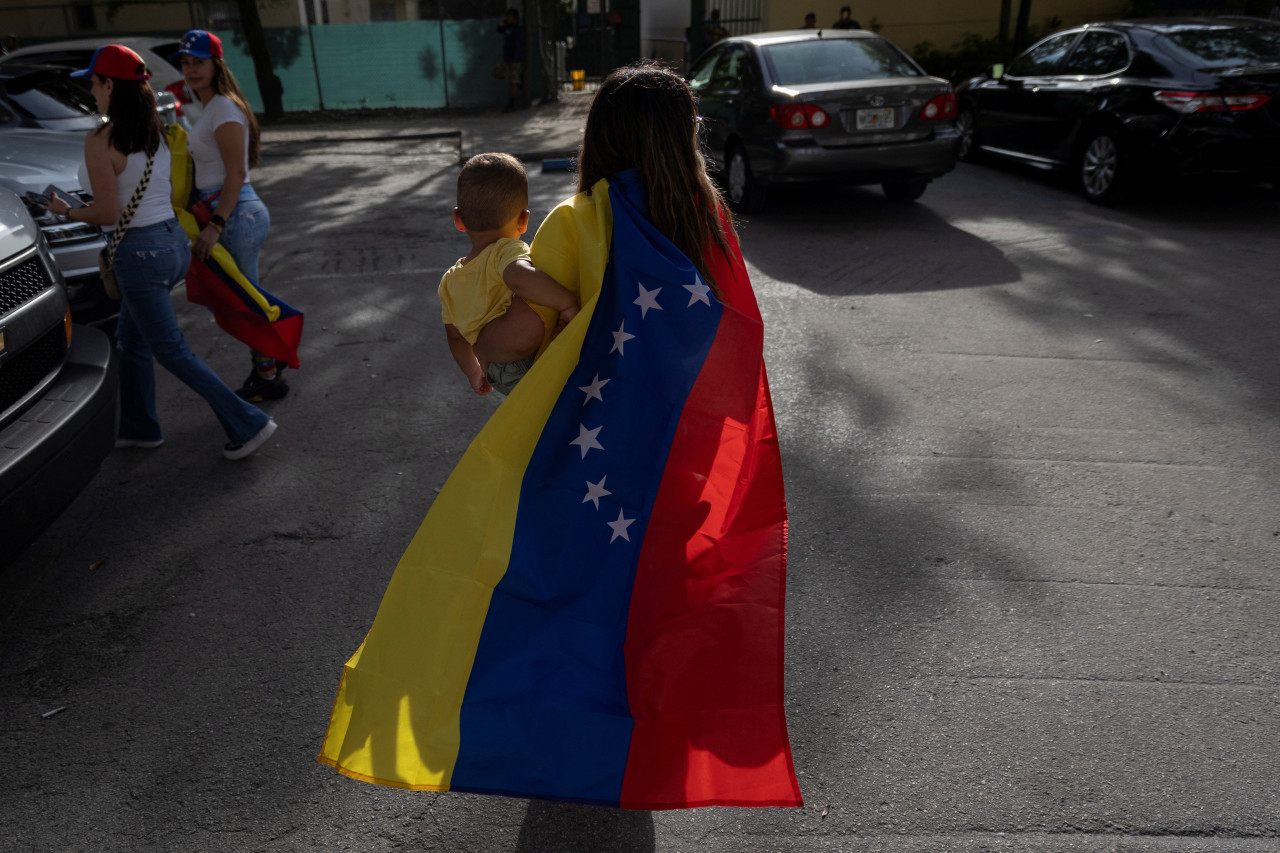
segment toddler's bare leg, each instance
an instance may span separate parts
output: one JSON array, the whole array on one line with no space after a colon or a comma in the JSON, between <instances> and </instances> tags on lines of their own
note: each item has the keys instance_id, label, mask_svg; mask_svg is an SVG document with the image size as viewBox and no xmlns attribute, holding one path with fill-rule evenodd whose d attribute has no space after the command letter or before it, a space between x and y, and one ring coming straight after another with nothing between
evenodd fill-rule
<instances>
[{"instance_id":1,"label":"toddler's bare leg","mask_svg":"<svg viewBox=\"0 0 1280 853\"><path fill-rule=\"evenodd\" d=\"M496 362L500 363L514 361L535 353L541 345L545 330L543 319L521 297L513 296L512 303L506 314L489 322L481 331L473 348L481 363Z\"/></svg>"}]
</instances>

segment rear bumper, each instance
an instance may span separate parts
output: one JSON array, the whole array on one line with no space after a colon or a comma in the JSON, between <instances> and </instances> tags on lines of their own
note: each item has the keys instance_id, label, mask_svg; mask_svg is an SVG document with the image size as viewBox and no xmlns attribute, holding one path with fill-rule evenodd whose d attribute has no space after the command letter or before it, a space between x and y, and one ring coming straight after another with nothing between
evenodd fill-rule
<instances>
[{"instance_id":1,"label":"rear bumper","mask_svg":"<svg viewBox=\"0 0 1280 853\"><path fill-rule=\"evenodd\" d=\"M1186 175L1214 173L1256 174L1263 177L1280 175L1280 136L1259 136L1221 128L1205 127L1189 128L1184 126L1171 133L1163 146L1162 157L1172 171Z\"/></svg>"},{"instance_id":2,"label":"rear bumper","mask_svg":"<svg viewBox=\"0 0 1280 853\"><path fill-rule=\"evenodd\" d=\"M940 177L955 168L957 135L949 126L927 140L878 146L853 146L837 148L825 148L817 145L791 146L778 143L773 150L771 158L757 169L757 178L763 183L776 186L823 183L869 184L889 182L927 180Z\"/></svg>"},{"instance_id":3,"label":"rear bumper","mask_svg":"<svg viewBox=\"0 0 1280 853\"><path fill-rule=\"evenodd\" d=\"M47 527L91 480L114 444L117 383L110 342L102 331L78 325L73 330L72 346L54 385L17 420L0 431L0 564L8 562Z\"/></svg>"}]
</instances>

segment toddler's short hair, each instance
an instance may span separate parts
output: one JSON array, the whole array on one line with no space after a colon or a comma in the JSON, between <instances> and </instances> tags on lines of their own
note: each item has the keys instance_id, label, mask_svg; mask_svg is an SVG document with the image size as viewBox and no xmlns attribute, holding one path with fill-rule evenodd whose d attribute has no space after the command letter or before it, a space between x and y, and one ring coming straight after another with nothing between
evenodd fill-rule
<instances>
[{"instance_id":1,"label":"toddler's short hair","mask_svg":"<svg viewBox=\"0 0 1280 853\"><path fill-rule=\"evenodd\" d=\"M485 153L470 158L460 172L457 184L457 205L460 218L468 230L485 231L498 228L520 215L528 206L528 186L526 173L520 161L510 155L502 153Z\"/></svg>"}]
</instances>

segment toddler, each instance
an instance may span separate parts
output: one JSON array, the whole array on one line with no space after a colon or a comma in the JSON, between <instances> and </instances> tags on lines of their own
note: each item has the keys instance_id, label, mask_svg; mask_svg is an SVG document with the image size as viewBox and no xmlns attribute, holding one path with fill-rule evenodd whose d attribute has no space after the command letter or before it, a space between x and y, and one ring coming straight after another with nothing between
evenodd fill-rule
<instances>
[{"instance_id":1,"label":"toddler","mask_svg":"<svg viewBox=\"0 0 1280 853\"><path fill-rule=\"evenodd\" d=\"M529 247L519 239L528 228L528 179L521 163L508 154L490 153L474 156L464 165L457 182L457 205L452 213L456 227L470 238L472 250L445 273L438 288L450 351L476 393L483 395L494 389L507 395L531 367L543 343L547 325L529 303L548 307L559 313L559 327L566 325L579 311L576 296L530 262Z\"/></svg>"}]
</instances>

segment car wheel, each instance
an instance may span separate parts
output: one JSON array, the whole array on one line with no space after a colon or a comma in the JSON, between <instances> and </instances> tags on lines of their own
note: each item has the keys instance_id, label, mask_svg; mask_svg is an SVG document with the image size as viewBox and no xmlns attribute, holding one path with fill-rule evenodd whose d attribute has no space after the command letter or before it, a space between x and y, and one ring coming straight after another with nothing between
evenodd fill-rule
<instances>
[{"instance_id":1,"label":"car wheel","mask_svg":"<svg viewBox=\"0 0 1280 853\"><path fill-rule=\"evenodd\" d=\"M956 127L958 134L957 149L956 149L958 160L967 161L975 159L977 154L977 141L976 112L972 107L964 106L956 117Z\"/></svg>"},{"instance_id":2,"label":"car wheel","mask_svg":"<svg viewBox=\"0 0 1280 853\"><path fill-rule=\"evenodd\" d=\"M886 197L890 200L896 202L913 202L922 196L929 182L925 181L910 181L906 182L888 182L881 185Z\"/></svg>"},{"instance_id":3,"label":"car wheel","mask_svg":"<svg viewBox=\"0 0 1280 853\"><path fill-rule=\"evenodd\" d=\"M1115 132L1109 129L1099 129L1090 133L1081 148L1077 166L1077 173L1082 191L1089 201L1099 204L1113 203L1128 179L1128 166L1126 153Z\"/></svg>"},{"instance_id":4,"label":"car wheel","mask_svg":"<svg viewBox=\"0 0 1280 853\"><path fill-rule=\"evenodd\" d=\"M755 179L745 150L739 145L735 145L729 152L726 178L728 199L731 207L737 212L746 213L757 212L764 208L765 191Z\"/></svg>"}]
</instances>

